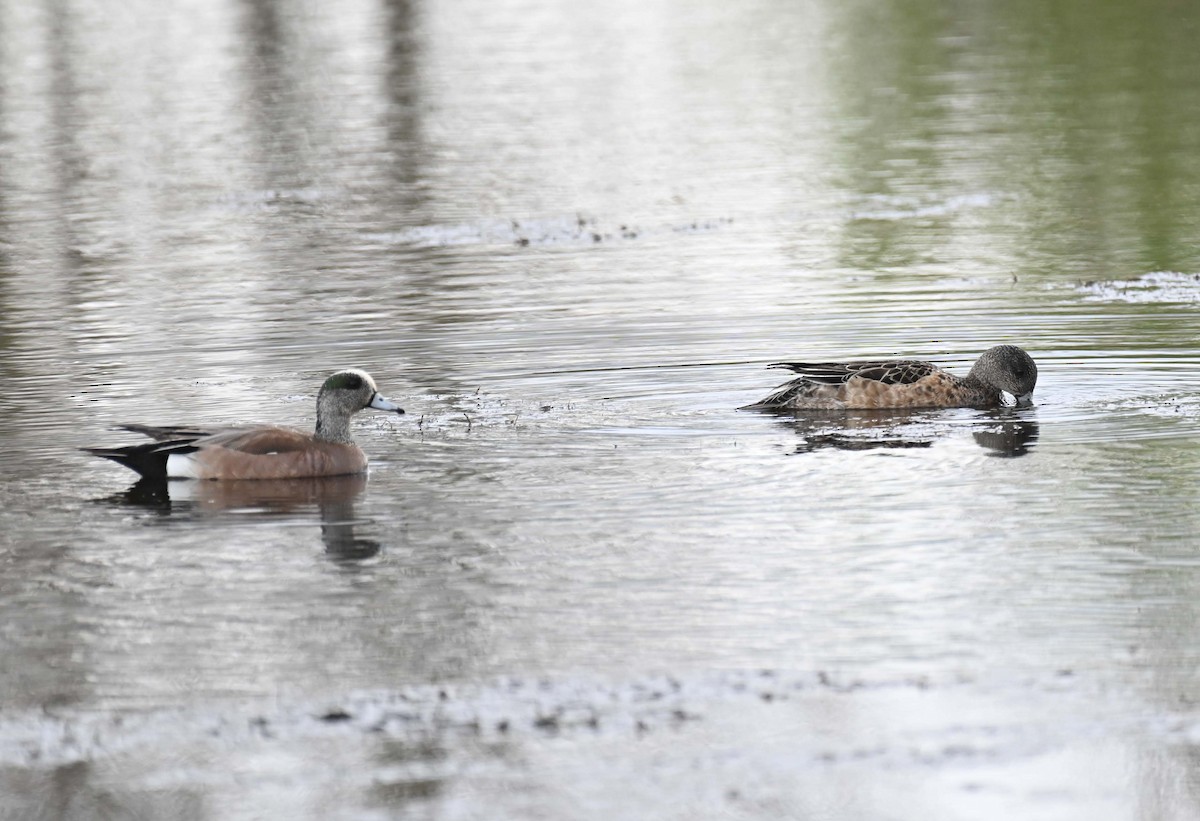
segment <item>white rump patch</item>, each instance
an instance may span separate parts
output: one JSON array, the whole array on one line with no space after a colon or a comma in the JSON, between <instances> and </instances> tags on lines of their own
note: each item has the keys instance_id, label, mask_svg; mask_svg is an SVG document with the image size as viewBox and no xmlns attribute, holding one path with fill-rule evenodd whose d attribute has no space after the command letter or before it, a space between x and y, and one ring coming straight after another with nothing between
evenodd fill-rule
<instances>
[{"instance_id":1,"label":"white rump patch","mask_svg":"<svg viewBox=\"0 0 1200 821\"><path fill-rule=\"evenodd\" d=\"M192 454L170 454L167 459L166 472L168 478L187 478L196 479L201 478L198 465Z\"/></svg>"}]
</instances>

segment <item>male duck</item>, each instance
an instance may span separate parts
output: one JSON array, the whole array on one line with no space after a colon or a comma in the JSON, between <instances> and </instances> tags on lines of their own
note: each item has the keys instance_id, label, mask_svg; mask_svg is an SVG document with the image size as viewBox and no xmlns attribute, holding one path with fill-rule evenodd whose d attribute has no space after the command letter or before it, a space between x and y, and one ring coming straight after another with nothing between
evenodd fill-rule
<instances>
[{"instance_id":1,"label":"male duck","mask_svg":"<svg viewBox=\"0 0 1200 821\"><path fill-rule=\"evenodd\" d=\"M362 370L348 369L333 374L325 380L318 395L315 433L311 434L279 426L232 427L210 430L183 427L119 426L124 429L154 438L152 443L114 448L87 448L87 452L116 461L150 479L190 478L201 479L285 479L332 476L365 472L368 458L354 442L350 430L350 416L368 407L401 414L405 411L382 396L371 376Z\"/></svg>"},{"instance_id":2,"label":"male duck","mask_svg":"<svg viewBox=\"0 0 1200 821\"><path fill-rule=\"evenodd\" d=\"M1021 348L1011 345L991 347L981 355L966 377L958 377L928 362L909 360L836 363L776 363L769 366L786 368L803 375L784 384L764 399L743 408L769 410L817 410L976 407L993 408L1003 404L1002 392L1012 393L1018 406L1032 405L1032 395L1037 379L1037 368L1031 357Z\"/></svg>"}]
</instances>

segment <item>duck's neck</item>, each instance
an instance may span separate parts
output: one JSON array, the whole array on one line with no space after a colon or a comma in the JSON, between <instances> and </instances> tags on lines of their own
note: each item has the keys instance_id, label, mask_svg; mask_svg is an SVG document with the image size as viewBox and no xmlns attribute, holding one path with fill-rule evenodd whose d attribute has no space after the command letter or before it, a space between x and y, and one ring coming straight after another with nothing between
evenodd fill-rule
<instances>
[{"instance_id":1,"label":"duck's neck","mask_svg":"<svg viewBox=\"0 0 1200 821\"><path fill-rule=\"evenodd\" d=\"M343 444L353 444L350 428L350 416L339 409L326 406L318 401L316 424L314 438L320 441Z\"/></svg>"},{"instance_id":2,"label":"duck's neck","mask_svg":"<svg viewBox=\"0 0 1200 821\"><path fill-rule=\"evenodd\" d=\"M974 402L979 405L997 405L1002 403L1002 392L998 389L979 377L973 371L960 380L960 385L976 397Z\"/></svg>"}]
</instances>

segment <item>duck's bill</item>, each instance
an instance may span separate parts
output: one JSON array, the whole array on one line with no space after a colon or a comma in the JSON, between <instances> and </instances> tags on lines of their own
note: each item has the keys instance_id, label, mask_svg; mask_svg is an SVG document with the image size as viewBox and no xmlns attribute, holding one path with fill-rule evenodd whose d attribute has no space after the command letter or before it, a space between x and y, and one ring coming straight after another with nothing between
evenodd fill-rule
<instances>
[{"instance_id":1,"label":"duck's bill","mask_svg":"<svg viewBox=\"0 0 1200 821\"><path fill-rule=\"evenodd\" d=\"M369 403L369 407L376 409L404 415L405 411L397 405L387 399L377 392L376 392Z\"/></svg>"},{"instance_id":2,"label":"duck's bill","mask_svg":"<svg viewBox=\"0 0 1200 821\"><path fill-rule=\"evenodd\" d=\"M1015 403L1017 407L1028 407L1033 405L1032 397L1032 392L1030 392L1025 394L1015 397Z\"/></svg>"}]
</instances>

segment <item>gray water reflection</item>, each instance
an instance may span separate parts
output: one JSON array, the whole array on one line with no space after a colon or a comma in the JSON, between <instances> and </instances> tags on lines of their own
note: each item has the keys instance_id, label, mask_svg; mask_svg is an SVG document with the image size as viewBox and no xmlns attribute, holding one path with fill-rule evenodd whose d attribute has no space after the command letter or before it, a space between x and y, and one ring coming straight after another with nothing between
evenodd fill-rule
<instances>
[{"instance_id":1,"label":"gray water reflection","mask_svg":"<svg viewBox=\"0 0 1200 821\"><path fill-rule=\"evenodd\" d=\"M967 818L1195 816L1196 624L1200 379L1194 278L1200 266L1198 10L1184 4L714 3L403 2L45 5L0 1L0 789L17 816L362 817L384 814L508 817L782 816ZM313 385L348 364L369 369L411 416L356 422L371 478L282 488L203 485L127 490L128 473L77 453L120 422L310 424ZM999 341L1027 347L1042 369L1034 410L1014 415L955 410L881 421L783 419L734 411L768 389L761 365L787 358L927 357L956 370Z\"/></svg>"}]
</instances>

